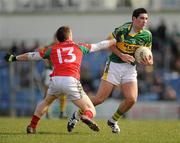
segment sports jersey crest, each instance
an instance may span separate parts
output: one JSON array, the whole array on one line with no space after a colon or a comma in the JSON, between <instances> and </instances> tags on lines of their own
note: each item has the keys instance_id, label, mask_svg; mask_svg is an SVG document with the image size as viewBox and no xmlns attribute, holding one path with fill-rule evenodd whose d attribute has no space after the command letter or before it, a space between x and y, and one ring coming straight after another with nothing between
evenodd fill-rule
<instances>
[{"instance_id":1,"label":"sports jersey crest","mask_svg":"<svg viewBox=\"0 0 180 143\"><path fill-rule=\"evenodd\" d=\"M145 42L143 40L139 40L138 43L138 45L142 45L140 46L145 45Z\"/></svg>"}]
</instances>

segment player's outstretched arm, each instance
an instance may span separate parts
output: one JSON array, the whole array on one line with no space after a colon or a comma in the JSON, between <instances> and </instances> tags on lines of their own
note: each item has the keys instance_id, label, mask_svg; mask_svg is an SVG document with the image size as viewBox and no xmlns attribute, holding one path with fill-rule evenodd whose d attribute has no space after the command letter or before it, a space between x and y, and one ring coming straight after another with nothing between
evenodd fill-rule
<instances>
[{"instance_id":1,"label":"player's outstretched arm","mask_svg":"<svg viewBox=\"0 0 180 143\"><path fill-rule=\"evenodd\" d=\"M116 39L109 39L111 40L106 40L93 44L91 44L91 48L90 52L93 52L98 51L104 49L110 48L110 47L115 45L116 43Z\"/></svg>"},{"instance_id":2,"label":"player's outstretched arm","mask_svg":"<svg viewBox=\"0 0 180 143\"><path fill-rule=\"evenodd\" d=\"M40 52L29 52L27 53L26 53L16 56L12 54L5 54L7 55L3 58L8 62L21 61L29 61L38 60L42 59L42 58L39 53Z\"/></svg>"}]
</instances>

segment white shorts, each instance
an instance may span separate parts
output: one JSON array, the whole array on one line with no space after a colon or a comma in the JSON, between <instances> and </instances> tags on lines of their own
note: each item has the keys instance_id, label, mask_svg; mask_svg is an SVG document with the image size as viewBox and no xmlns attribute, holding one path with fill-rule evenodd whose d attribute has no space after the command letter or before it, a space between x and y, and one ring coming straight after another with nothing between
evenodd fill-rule
<instances>
[{"instance_id":1,"label":"white shorts","mask_svg":"<svg viewBox=\"0 0 180 143\"><path fill-rule=\"evenodd\" d=\"M54 76L56 77L51 77L51 78L47 94L50 95L54 95L58 97L59 96L62 94L63 94L67 95L67 99L71 100L75 100L83 98L81 97L85 95L87 96L83 89L81 84L80 81L73 77L65 76Z\"/></svg>"},{"instance_id":2,"label":"white shorts","mask_svg":"<svg viewBox=\"0 0 180 143\"><path fill-rule=\"evenodd\" d=\"M45 79L44 80L44 84L47 86L49 86L50 80L50 75L52 72L52 70L50 69L45 69L44 73Z\"/></svg>"},{"instance_id":3,"label":"white shorts","mask_svg":"<svg viewBox=\"0 0 180 143\"><path fill-rule=\"evenodd\" d=\"M137 73L136 66L130 65L132 64L124 63L116 63L108 61L106 63L105 69L103 74L102 79L111 83L114 85L117 85L125 83L132 81L136 81L137 83Z\"/></svg>"}]
</instances>

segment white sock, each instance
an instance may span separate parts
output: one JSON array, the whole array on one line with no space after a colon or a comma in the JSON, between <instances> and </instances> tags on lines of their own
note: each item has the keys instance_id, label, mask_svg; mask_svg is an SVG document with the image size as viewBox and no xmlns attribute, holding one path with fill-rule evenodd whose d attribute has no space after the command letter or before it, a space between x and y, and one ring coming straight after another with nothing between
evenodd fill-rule
<instances>
[{"instance_id":1,"label":"white sock","mask_svg":"<svg viewBox=\"0 0 180 143\"><path fill-rule=\"evenodd\" d=\"M75 114L75 118L78 120L80 120L81 115L80 117L80 115L76 110Z\"/></svg>"},{"instance_id":2,"label":"white sock","mask_svg":"<svg viewBox=\"0 0 180 143\"><path fill-rule=\"evenodd\" d=\"M111 117L109 120L114 123L118 122L116 121Z\"/></svg>"}]
</instances>

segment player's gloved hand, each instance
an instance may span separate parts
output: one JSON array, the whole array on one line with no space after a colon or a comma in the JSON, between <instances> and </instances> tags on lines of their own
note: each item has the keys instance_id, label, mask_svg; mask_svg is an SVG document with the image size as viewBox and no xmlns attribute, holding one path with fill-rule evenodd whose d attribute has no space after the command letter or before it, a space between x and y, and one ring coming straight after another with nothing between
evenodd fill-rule
<instances>
[{"instance_id":1,"label":"player's gloved hand","mask_svg":"<svg viewBox=\"0 0 180 143\"><path fill-rule=\"evenodd\" d=\"M5 54L7 55L3 58L8 62L12 62L17 60L15 55L9 54Z\"/></svg>"}]
</instances>

